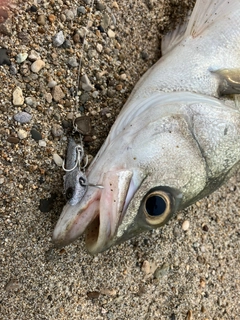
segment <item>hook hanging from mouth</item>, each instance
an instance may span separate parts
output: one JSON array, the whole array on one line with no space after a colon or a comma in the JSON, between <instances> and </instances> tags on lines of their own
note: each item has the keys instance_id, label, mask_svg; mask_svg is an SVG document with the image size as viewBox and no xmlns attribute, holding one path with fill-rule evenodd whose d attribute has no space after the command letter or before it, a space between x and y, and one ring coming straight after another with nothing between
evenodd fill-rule
<instances>
[{"instance_id":1,"label":"hook hanging from mouth","mask_svg":"<svg viewBox=\"0 0 240 320\"><path fill-rule=\"evenodd\" d=\"M82 146L83 145L77 144L75 147L76 155L76 159L75 163L73 167L69 169L66 168L65 163L65 159L62 164L62 169L66 172L71 172L75 170L78 166L78 168L81 173L81 170L85 171L85 169L88 164L88 158L86 155L85 160L86 158L85 163L82 167L81 164L82 160L84 156L84 150ZM105 188L101 185L98 185L90 183L86 180L84 184L84 182L81 182L81 185L84 186L93 187L101 189Z\"/></svg>"}]
</instances>

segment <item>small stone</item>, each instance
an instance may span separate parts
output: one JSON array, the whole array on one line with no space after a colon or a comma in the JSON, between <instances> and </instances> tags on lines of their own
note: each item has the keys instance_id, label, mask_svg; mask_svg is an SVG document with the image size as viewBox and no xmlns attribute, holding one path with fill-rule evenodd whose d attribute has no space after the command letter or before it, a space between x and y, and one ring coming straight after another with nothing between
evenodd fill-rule
<instances>
[{"instance_id":1,"label":"small stone","mask_svg":"<svg viewBox=\"0 0 240 320\"><path fill-rule=\"evenodd\" d=\"M80 96L80 100L82 103L86 103L90 98L89 94L88 93L84 93Z\"/></svg>"},{"instance_id":2,"label":"small stone","mask_svg":"<svg viewBox=\"0 0 240 320\"><path fill-rule=\"evenodd\" d=\"M63 135L63 133L64 133L62 128L61 125L57 124L53 124L51 131L53 136L55 137L59 137Z\"/></svg>"},{"instance_id":3,"label":"small stone","mask_svg":"<svg viewBox=\"0 0 240 320\"><path fill-rule=\"evenodd\" d=\"M70 21L74 20L75 16L73 11L68 9L68 10L65 11L66 20L69 21Z\"/></svg>"},{"instance_id":4,"label":"small stone","mask_svg":"<svg viewBox=\"0 0 240 320\"><path fill-rule=\"evenodd\" d=\"M161 278L169 272L169 268L170 269L168 264L166 263L164 263L161 267L157 267L154 273L154 278L158 279Z\"/></svg>"},{"instance_id":5,"label":"small stone","mask_svg":"<svg viewBox=\"0 0 240 320\"><path fill-rule=\"evenodd\" d=\"M15 144L19 143L19 138L18 137L10 136L7 138L7 141L13 144Z\"/></svg>"},{"instance_id":6,"label":"small stone","mask_svg":"<svg viewBox=\"0 0 240 320\"><path fill-rule=\"evenodd\" d=\"M115 38L115 32L110 29L109 28L107 33L109 37L110 38Z\"/></svg>"},{"instance_id":7,"label":"small stone","mask_svg":"<svg viewBox=\"0 0 240 320\"><path fill-rule=\"evenodd\" d=\"M6 20L1 23L0 24L0 33L6 36L12 36L12 19L8 19Z\"/></svg>"},{"instance_id":8,"label":"small stone","mask_svg":"<svg viewBox=\"0 0 240 320\"><path fill-rule=\"evenodd\" d=\"M31 130L31 135L34 140L37 141L42 140L42 136L41 133L34 128Z\"/></svg>"},{"instance_id":9,"label":"small stone","mask_svg":"<svg viewBox=\"0 0 240 320\"><path fill-rule=\"evenodd\" d=\"M74 43L79 43L81 40L80 34L79 33L75 33L73 36L73 39Z\"/></svg>"},{"instance_id":10,"label":"small stone","mask_svg":"<svg viewBox=\"0 0 240 320\"><path fill-rule=\"evenodd\" d=\"M77 8L77 14L80 15L81 14L85 14L86 12L86 10L84 6L81 6Z\"/></svg>"},{"instance_id":11,"label":"small stone","mask_svg":"<svg viewBox=\"0 0 240 320\"><path fill-rule=\"evenodd\" d=\"M97 51L100 53L102 52L103 48L103 46L102 45L98 43L96 46Z\"/></svg>"},{"instance_id":12,"label":"small stone","mask_svg":"<svg viewBox=\"0 0 240 320\"><path fill-rule=\"evenodd\" d=\"M59 47L60 46L64 43L65 39L64 35L62 31L61 31L56 34L55 35L53 38L53 44L55 47Z\"/></svg>"},{"instance_id":13,"label":"small stone","mask_svg":"<svg viewBox=\"0 0 240 320\"><path fill-rule=\"evenodd\" d=\"M32 106L35 104L34 98L30 97L26 97L25 101L27 105Z\"/></svg>"},{"instance_id":14,"label":"small stone","mask_svg":"<svg viewBox=\"0 0 240 320\"><path fill-rule=\"evenodd\" d=\"M52 96L54 101L58 102L65 97L65 95L63 91L62 90L60 85L56 85L58 86L53 87L52 92Z\"/></svg>"},{"instance_id":15,"label":"small stone","mask_svg":"<svg viewBox=\"0 0 240 320\"><path fill-rule=\"evenodd\" d=\"M45 140L39 140L38 143L40 147L46 147L46 145L47 145Z\"/></svg>"},{"instance_id":16,"label":"small stone","mask_svg":"<svg viewBox=\"0 0 240 320\"><path fill-rule=\"evenodd\" d=\"M116 296L117 292L115 289L109 290L111 289L103 288L100 290L101 294L109 296Z\"/></svg>"},{"instance_id":17,"label":"small stone","mask_svg":"<svg viewBox=\"0 0 240 320\"><path fill-rule=\"evenodd\" d=\"M187 231L188 230L190 226L190 222L187 220L185 220L182 225L182 229L185 231Z\"/></svg>"},{"instance_id":18,"label":"small stone","mask_svg":"<svg viewBox=\"0 0 240 320\"><path fill-rule=\"evenodd\" d=\"M16 106L20 106L24 104L24 99L23 95L22 90L20 87L16 87L16 88L13 92L13 104Z\"/></svg>"},{"instance_id":19,"label":"small stone","mask_svg":"<svg viewBox=\"0 0 240 320\"><path fill-rule=\"evenodd\" d=\"M56 153L53 154L53 159L56 165L60 167L62 167L63 161L63 159Z\"/></svg>"},{"instance_id":20,"label":"small stone","mask_svg":"<svg viewBox=\"0 0 240 320\"><path fill-rule=\"evenodd\" d=\"M45 98L48 103L52 103L52 97L51 93L46 93L45 96Z\"/></svg>"},{"instance_id":21,"label":"small stone","mask_svg":"<svg viewBox=\"0 0 240 320\"><path fill-rule=\"evenodd\" d=\"M145 274L149 274L151 272L150 263L148 261L144 261L142 265L142 270Z\"/></svg>"},{"instance_id":22,"label":"small stone","mask_svg":"<svg viewBox=\"0 0 240 320\"><path fill-rule=\"evenodd\" d=\"M39 60L41 59L40 55L37 51L33 50L31 50L29 55L28 58L30 61L34 61Z\"/></svg>"},{"instance_id":23,"label":"small stone","mask_svg":"<svg viewBox=\"0 0 240 320\"><path fill-rule=\"evenodd\" d=\"M76 118L75 117L74 124L74 128L75 126L77 127L77 131L83 135L89 135L91 132L91 126L90 117L86 116L81 116Z\"/></svg>"},{"instance_id":24,"label":"small stone","mask_svg":"<svg viewBox=\"0 0 240 320\"><path fill-rule=\"evenodd\" d=\"M55 87L57 84L57 82L51 79L48 83L48 87L51 88Z\"/></svg>"},{"instance_id":25,"label":"small stone","mask_svg":"<svg viewBox=\"0 0 240 320\"><path fill-rule=\"evenodd\" d=\"M46 21L46 19L45 15L42 14L38 16L37 21L38 25L45 25Z\"/></svg>"},{"instance_id":26,"label":"small stone","mask_svg":"<svg viewBox=\"0 0 240 320\"><path fill-rule=\"evenodd\" d=\"M77 60L76 56L71 56L73 57L69 57L67 64L72 67L76 67L80 64L77 62Z\"/></svg>"},{"instance_id":27,"label":"small stone","mask_svg":"<svg viewBox=\"0 0 240 320\"><path fill-rule=\"evenodd\" d=\"M56 16L52 14L51 14L48 16L48 20L52 23L54 23L56 19Z\"/></svg>"},{"instance_id":28,"label":"small stone","mask_svg":"<svg viewBox=\"0 0 240 320\"><path fill-rule=\"evenodd\" d=\"M9 69L9 70L12 75L16 75L18 72L18 71L15 65L11 65Z\"/></svg>"},{"instance_id":29,"label":"small stone","mask_svg":"<svg viewBox=\"0 0 240 320\"><path fill-rule=\"evenodd\" d=\"M25 61L27 59L28 55L26 52L24 53L19 53L16 57L16 62L20 64L21 63Z\"/></svg>"},{"instance_id":30,"label":"small stone","mask_svg":"<svg viewBox=\"0 0 240 320\"><path fill-rule=\"evenodd\" d=\"M5 180L4 177L0 177L0 185L4 183Z\"/></svg>"},{"instance_id":31,"label":"small stone","mask_svg":"<svg viewBox=\"0 0 240 320\"><path fill-rule=\"evenodd\" d=\"M45 62L43 60L39 59L37 60L36 61L32 63L31 67L31 71L35 73L38 73L41 69L45 67Z\"/></svg>"},{"instance_id":32,"label":"small stone","mask_svg":"<svg viewBox=\"0 0 240 320\"><path fill-rule=\"evenodd\" d=\"M127 77L126 74L121 74L120 76L121 80L126 80Z\"/></svg>"},{"instance_id":33,"label":"small stone","mask_svg":"<svg viewBox=\"0 0 240 320\"><path fill-rule=\"evenodd\" d=\"M106 6L106 5L98 1L97 0L96 5L97 10L101 11L105 10Z\"/></svg>"},{"instance_id":34,"label":"small stone","mask_svg":"<svg viewBox=\"0 0 240 320\"><path fill-rule=\"evenodd\" d=\"M88 299L97 299L99 297L100 293L101 292L95 291L91 291L93 292L87 292L87 295Z\"/></svg>"},{"instance_id":35,"label":"small stone","mask_svg":"<svg viewBox=\"0 0 240 320\"><path fill-rule=\"evenodd\" d=\"M93 87L89 79L86 74L81 77L82 87L83 90L88 92L92 90L93 88Z\"/></svg>"},{"instance_id":36,"label":"small stone","mask_svg":"<svg viewBox=\"0 0 240 320\"><path fill-rule=\"evenodd\" d=\"M20 140L27 138L28 134L28 132L22 129L19 129L17 133Z\"/></svg>"},{"instance_id":37,"label":"small stone","mask_svg":"<svg viewBox=\"0 0 240 320\"><path fill-rule=\"evenodd\" d=\"M31 121L32 117L33 116L28 113L23 111L24 112L20 112L14 115L14 120L16 120L18 122L24 124L22 123L27 123Z\"/></svg>"},{"instance_id":38,"label":"small stone","mask_svg":"<svg viewBox=\"0 0 240 320\"><path fill-rule=\"evenodd\" d=\"M34 5L32 5L29 10L32 12L37 12L38 8Z\"/></svg>"},{"instance_id":39,"label":"small stone","mask_svg":"<svg viewBox=\"0 0 240 320\"><path fill-rule=\"evenodd\" d=\"M5 65L3 64L10 65L11 63L11 62L7 54L7 50L2 48L0 48L0 65Z\"/></svg>"}]
</instances>

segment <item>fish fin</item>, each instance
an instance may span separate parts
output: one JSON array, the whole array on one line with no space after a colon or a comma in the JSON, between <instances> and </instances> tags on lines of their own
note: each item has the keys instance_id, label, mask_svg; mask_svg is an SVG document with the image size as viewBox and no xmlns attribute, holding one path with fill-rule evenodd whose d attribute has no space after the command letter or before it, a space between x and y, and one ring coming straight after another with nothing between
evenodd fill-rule
<instances>
[{"instance_id":1,"label":"fish fin","mask_svg":"<svg viewBox=\"0 0 240 320\"><path fill-rule=\"evenodd\" d=\"M188 17L185 23L177 27L174 31L170 32L165 36L163 37L161 46L162 54L163 56L170 51L181 42L181 41L190 36L192 37L196 37L200 34L212 24L216 21L228 16L239 4L239 0L217 0L213 1L205 0L197 0L194 8L192 12Z\"/></svg>"},{"instance_id":2,"label":"fish fin","mask_svg":"<svg viewBox=\"0 0 240 320\"><path fill-rule=\"evenodd\" d=\"M217 0L213 1L205 0L197 0L188 24L184 37L185 39L189 36L196 37L200 34L212 24L221 19L228 16L231 13L239 6L239 0Z\"/></svg>"},{"instance_id":3,"label":"fish fin","mask_svg":"<svg viewBox=\"0 0 240 320\"><path fill-rule=\"evenodd\" d=\"M218 75L220 79L220 84L219 88L220 94L224 95L233 94L240 94L240 69L224 69L220 70L212 71L212 73L214 73Z\"/></svg>"},{"instance_id":4,"label":"fish fin","mask_svg":"<svg viewBox=\"0 0 240 320\"><path fill-rule=\"evenodd\" d=\"M176 29L166 34L162 39L161 43L161 47L162 55L164 55L168 53L170 51L182 41L185 35L186 30L189 22L190 17L190 13L187 19L184 24L178 25Z\"/></svg>"}]
</instances>

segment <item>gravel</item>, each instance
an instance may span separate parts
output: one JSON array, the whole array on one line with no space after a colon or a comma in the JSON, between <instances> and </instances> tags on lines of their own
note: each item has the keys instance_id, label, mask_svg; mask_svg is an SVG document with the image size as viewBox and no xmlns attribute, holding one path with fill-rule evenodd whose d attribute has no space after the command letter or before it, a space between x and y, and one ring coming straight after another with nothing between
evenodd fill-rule
<instances>
[{"instance_id":1,"label":"gravel","mask_svg":"<svg viewBox=\"0 0 240 320\"><path fill-rule=\"evenodd\" d=\"M183 20L194 1L190 0L161 1L149 0L96 1L91 14L90 1L41 0L32 2L20 0L4 8L4 17L0 24L0 77L1 84L0 97L0 202L1 281L0 286L1 320L20 319L79 319L83 320L94 319L143 319L195 319L208 320L239 319L240 309L240 213L240 173L236 174L228 183L213 194L178 214L165 226L124 243L94 257L86 253L83 237L66 248L56 249L52 247L51 238L53 230L65 201L63 194L63 172L54 154L64 160L68 138L71 133L70 120L81 115L91 120L91 132L84 136L85 152L91 157L95 156L106 137L121 108L141 75L160 57L160 40L163 34ZM82 57L81 75L93 89L85 92L82 80L77 86L79 57ZM33 61L40 61L41 66L35 73L32 69ZM27 120L19 121L16 116L28 113ZM87 24L89 29L83 50L83 40ZM13 104L13 93L17 90L18 102Z\"/></svg>"}]
</instances>

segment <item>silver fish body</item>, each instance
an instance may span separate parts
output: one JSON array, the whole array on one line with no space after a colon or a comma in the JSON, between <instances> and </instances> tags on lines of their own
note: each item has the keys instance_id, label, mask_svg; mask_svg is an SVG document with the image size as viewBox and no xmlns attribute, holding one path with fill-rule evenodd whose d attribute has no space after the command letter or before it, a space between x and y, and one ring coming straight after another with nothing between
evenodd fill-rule
<instances>
[{"instance_id":1,"label":"silver fish body","mask_svg":"<svg viewBox=\"0 0 240 320\"><path fill-rule=\"evenodd\" d=\"M240 158L240 113L232 98L228 96L221 98L223 94L240 94L240 1L234 0L227 1L221 0L214 1L198 0L188 23L164 38L162 46L163 56L139 81L118 117L107 138L88 170L87 175L91 182L98 185L103 185L104 189L88 189L80 202L73 206L66 204L53 233L53 242L59 246L67 245L76 239L85 231L87 249L94 254L105 250L111 246L124 241L145 231L164 225L175 213L214 191L223 183L239 168Z\"/></svg>"}]
</instances>

